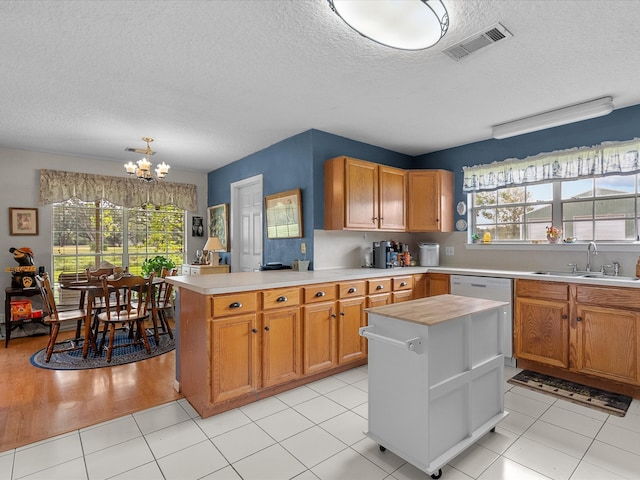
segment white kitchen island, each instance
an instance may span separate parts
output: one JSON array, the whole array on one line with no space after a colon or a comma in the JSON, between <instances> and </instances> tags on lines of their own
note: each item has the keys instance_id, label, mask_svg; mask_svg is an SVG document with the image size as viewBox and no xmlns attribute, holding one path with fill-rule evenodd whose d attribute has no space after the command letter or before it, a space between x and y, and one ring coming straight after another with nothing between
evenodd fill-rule
<instances>
[{"instance_id":1,"label":"white kitchen island","mask_svg":"<svg viewBox=\"0 0 640 480\"><path fill-rule=\"evenodd\" d=\"M381 450L388 449L436 479L441 476L441 467L495 427L508 413L504 411L503 380L502 323L505 303L489 300L450 295L441 295L407 302L368 309L368 326L360 329L361 335L368 338L369 371L368 407L369 437L378 443Z\"/></svg>"}]
</instances>

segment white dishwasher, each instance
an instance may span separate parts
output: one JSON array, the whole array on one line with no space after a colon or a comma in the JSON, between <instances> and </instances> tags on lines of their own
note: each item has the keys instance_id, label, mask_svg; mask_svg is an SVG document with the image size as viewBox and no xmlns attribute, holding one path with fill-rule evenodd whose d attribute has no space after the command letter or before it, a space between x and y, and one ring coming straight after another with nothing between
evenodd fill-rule
<instances>
[{"instance_id":1,"label":"white dishwasher","mask_svg":"<svg viewBox=\"0 0 640 480\"><path fill-rule=\"evenodd\" d=\"M487 277L460 275L451 275L450 280L450 293L456 295L507 302L510 304L506 307L506 316L503 323L504 333L503 337L504 341L503 349L505 365L516 366L516 362L513 356L513 307L512 303L513 295L513 280L508 278Z\"/></svg>"}]
</instances>

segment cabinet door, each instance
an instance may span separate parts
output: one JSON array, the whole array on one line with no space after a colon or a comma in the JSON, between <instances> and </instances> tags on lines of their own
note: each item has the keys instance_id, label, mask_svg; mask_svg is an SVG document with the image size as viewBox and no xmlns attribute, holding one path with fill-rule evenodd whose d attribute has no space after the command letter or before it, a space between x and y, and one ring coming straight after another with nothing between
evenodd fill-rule
<instances>
[{"instance_id":1,"label":"cabinet door","mask_svg":"<svg viewBox=\"0 0 640 480\"><path fill-rule=\"evenodd\" d=\"M378 228L378 167L376 164L349 158L345 161L345 228L370 230Z\"/></svg>"},{"instance_id":2,"label":"cabinet door","mask_svg":"<svg viewBox=\"0 0 640 480\"><path fill-rule=\"evenodd\" d=\"M582 305L577 304L576 331L576 363L575 367L579 372L608 378L627 383L640 384L639 368L639 340L640 314L633 312L614 308Z\"/></svg>"},{"instance_id":3,"label":"cabinet door","mask_svg":"<svg viewBox=\"0 0 640 480\"><path fill-rule=\"evenodd\" d=\"M267 311L262 315L262 386L267 387L291 380L301 376L301 331L299 307L290 308Z\"/></svg>"},{"instance_id":4,"label":"cabinet door","mask_svg":"<svg viewBox=\"0 0 640 480\"><path fill-rule=\"evenodd\" d=\"M325 302L303 306L303 372L305 375L314 373L332 368L336 363L335 340L335 302Z\"/></svg>"},{"instance_id":5,"label":"cabinet door","mask_svg":"<svg viewBox=\"0 0 640 480\"><path fill-rule=\"evenodd\" d=\"M442 170L409 170L408 175L407 230L411 232L438 231L453 231L453 173Z\"/></svg>"},{"instance_id":6,"label":"cabinet door","mask_svg":"<svg viewBox=\"0 0 640 480\"><path fill-rule=\"evenodd\" d=\"M514 330L514 348L516 357L558 367L568 368L569 362L569 333L568 302L562 302L518 297L515 303Z\"/></svg>"},{"instance_id":7,"label":"cabinet door","mask_svg":"<svg viewBox=\"0 0 640 480\"><path fill-rule=\"evenodd\" d=\"M256 314L248 314L214 320L211 321L212 325L211 348L212 353L211 360L211 403L219 402L232 399L254 391L258 388L258 360L257 349L259 332L256 327Z\"/></svg>"},{"instance_id":8,"label":"cabinet door","mask_svg":"<svg viewBox=\"0 0 640 480\"><path fill-rule=\"evenodd\" d=\"M428 280L428 284L427 282L429 292L428 296L433 296L445 294L450 294L450 275L446 274L432 273L427 273Z\"/></svg>"},{"instance_id":9,"label":"cabinet door","mask_svg":"<svg viewBox=\"0 0 640 480\"><path fill-rule=\"evenodd\" d=\"M366 356L366 338L359 336L359 328L365 325L364 304L365 300L364 297L338 301L337 332L337 336L338 364L345 363L362 358Z\"/></svg>"},{"instance_id":10,"label":"cabinet door","mask_svg":"<svg viewBox=\"0 0 640 480\"><path fill-rule=\"evenodd\" d=\"M405 231L406 227L406 208L407 202L406 171L396 168L381 165L378 167L379 187L379 229L387 231Z\"/></svg>"}]
</instances>

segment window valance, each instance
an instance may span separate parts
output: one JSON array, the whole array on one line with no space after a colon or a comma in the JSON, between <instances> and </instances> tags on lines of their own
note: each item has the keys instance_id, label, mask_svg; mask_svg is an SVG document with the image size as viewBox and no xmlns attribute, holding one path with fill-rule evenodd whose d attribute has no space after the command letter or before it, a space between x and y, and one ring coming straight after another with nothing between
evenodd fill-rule
<instances>
[{"instance_id":1,"label":"window valance","mask_svg":"<svg viewBox=\"0 0 640 480\"><path fill-rule=\"evenodd\" d=\"M72 198L77 198L83 201L93 202L101 200L106 200L117 205L129 208L139 207L149 203L157 206L174 205L182 209L190 211L197 211L196 185L167 182L160 182L144 183L135 178L106 176L100 175L41 169L40 174L40 183L39 204L44 205L68 200Z\"/></svg>"},{"instance_id":2,"label":"window valance","mask_svg":"<svg viewBox=\"0 0 640 480\"><path fill-rule=\"evenodd\" d=\"M604 142L598 145L590 147L580 147L540 154L522 159L509 159L488 164L469 167L463 167L464 177L463 192L471 192L517 186L527 184L543 183L555 180L567 180L583 178L589 178L615 174L619 175L630 174L640 172L639 158L640 144L640 139L637 138L629 141L619 142Z\"/></svg>"}]
</instances>

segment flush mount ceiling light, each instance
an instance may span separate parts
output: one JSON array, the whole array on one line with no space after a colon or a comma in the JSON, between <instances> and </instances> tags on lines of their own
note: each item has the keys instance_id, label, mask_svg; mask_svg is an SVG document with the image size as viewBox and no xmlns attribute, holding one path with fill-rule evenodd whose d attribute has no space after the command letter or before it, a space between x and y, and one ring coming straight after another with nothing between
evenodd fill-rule
<instances>
[{"instance_id":1,"label":"flush mount ceiling light","mask_svg":"<svg viewBox=\"0 0 640 480\"><path fill-rule=\"evenodd\" d=\"M409 50L417 50L429 48L437 43L446 34L449 24L448 13L441 0L328 0L331 9L348 25L363 36L383 45L398 49Z\"/></svg>"},{"instance_id":2,"label":"flush mount ceiling light","mask_svg":"<svg viewBox=\"0 0 640 480\"><path fill-rule=\"evenodd\" d=\"M492 127L493 134L491 135L496 139L502 139L558 126L607 115L613 111L612 97L603 97L601 98L569 106L513 121L497 125Z\"/></svg>"},{"instance_id":3,"label":"flush mount ceiling light","mask_svg":"<svg viewBox=\"0 0 640 480\"><path fill-rule=\"evenodd\" d=\"M137 153L141 153L146 156L139 160L135 164L131 161L124 165L127 172L130 176L135 176L140 180L148 182L156 180L151 173L152 164L149 160L150 156L156 154L150 148L150 143L154 141L154 139L149 137L143 137L142 139L147 145L145 150L140 149L128 148L125 151L131 151ZM164 179L168 174L170 166L163 162L155 169L156 176L158 180Z\"/></svg>"}]
</instances>

